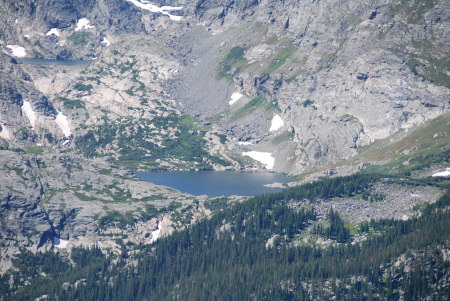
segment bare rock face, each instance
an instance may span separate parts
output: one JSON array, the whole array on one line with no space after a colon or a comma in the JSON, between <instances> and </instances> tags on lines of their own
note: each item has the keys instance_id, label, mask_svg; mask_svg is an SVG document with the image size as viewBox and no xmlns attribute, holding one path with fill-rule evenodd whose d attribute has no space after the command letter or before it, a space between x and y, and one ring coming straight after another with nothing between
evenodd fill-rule
<instances>
[{"instance_id":1,"label":"bare rock face","mask_svg":"<svg viewBox=\"0 0 450 301\"><path fill-rule=\"evenodd\" d=\"M159 9L147 10L125 0L68 1L64 0L20 1L0 0L0 171L0 242L9 255L24 247L34 251L54 247L65 247L64 243L114 247L114 237L126 234L130 243L150 242L157 231L168 231L170 222L167 217L145 215L146 205L164 208L174 200L191 205L192 199L178 192L140 181L125 171L111 166L113 161L129 168L166 169L225 168L264 168L264 164L243 156L244 152L254 151L268 153L275 158L274 170L295 173L313 170L319 164L334 164L355 156L361 148L395 133L412 129L449 111L449 82L448 56L450 7L448 1L408 2L392 0L375 1L221 0L156 0L151 2ZM23 61L19 56L59 60L48 62ZM162 6L181 7L169 13ZM362 165L345 170L350 174Z\"/></svg>"},{"instance_id":2,"label":"bare rock face","mask_svg":"<svg viewBox=\"0 0 450 301\"><path fill-rule=\"evenodd\" d=\"M231 70L227 74L233 77L235 89L245 93L252 98L257 96L275 100L281 112L282 117L295 133L295 163L292 170L305 170L320 162L335 162L355 155L360 147L385 138L400 130L412 128L448 111L449 82L446 46L449 42L449 25L440 21L448 20L450 12L448 3L440 1L414 8L414 4L406 4L394 1L371 1L367 2L341 1L337 2L259 1L197 1L193 16L213 33L215 38L221 35L228 44L218 50L219 56L226 60L228 50L237 46L245 50L245 57L231 60ZM240 122L232 122L227 124L238 140L254 140L263 142L271 139L258 130L250 132L244 129L271 119L271 113L256 113ZM226 39L227 33L233 31L235 38ZM266 142L266 148L277 153L277 148L269 147ZM260 36L256 43L253 36ZM244 33L240 30L240 26L245 27ZM216 106L218 101L211 100Z\"/></svg>"}]
</instances>

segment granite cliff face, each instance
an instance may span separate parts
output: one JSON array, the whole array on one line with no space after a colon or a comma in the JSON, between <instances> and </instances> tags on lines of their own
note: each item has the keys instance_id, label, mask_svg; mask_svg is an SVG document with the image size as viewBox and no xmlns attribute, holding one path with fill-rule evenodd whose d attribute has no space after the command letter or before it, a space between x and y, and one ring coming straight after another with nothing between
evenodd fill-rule
<instances>
[{"instance_id":1,"label":"granite cliff face","mask_svg":"<svg viewBox=\"0 0 450 301\"><path fill-rule=\"evenodd\" d=\"M49 74L37 67L31 67L35 87L48 96L54 95L94 102L96 98L110 100L99 104L118 115L131 116L117 102L129 106L135 93L140 103L145 96L174 101L174 106L183 111L215 123L233 139L256 144L243 149L272 152L276 159L275 169L294 172L306 171L318 164L333 163L356 155L359 148L403 130L419 125L448 111L449 80L448 71L449 8L445 0L406 4L400 1L339 2L253 1L162 1L146 4L136 1L115 0L77 3L55 2L40 2L4 3L2 7L6 17L2 28L4 44L24 44L28 55L52 58L96 58L96 62L81 70L61 70L65 74L48 82ZM281 116L284 127L275 131L268 131L274 114ZM118 59L118 53L121 58L113 81L109 69ZM244 95L232 105L228 105L230 98L235 91ZM79 77L88 82L81 86L72 79L82 73L90 76ZM76 125L80 117L69 117ZM241 148L236 148L233 156L240 155ZM123 92L117 100L117 88ZM35 94L32 105L40 98ZM50 108L44 115L52 115ZM133 108L143 108L134 103Z\"/></svg>"},{"instance_id":2,"label":"granite cliff face","mask_svg":"<svg viewBox=\"0 0 450 301\"><path fill-rule=\"evenodd\" d=\"M450 76L449 68L450 6L446 1L293 1L225 1L215 0L157 1L121 0L67 1L63 0L23 1L0 0L0 160L2 175L0 198L1 241L9 256L23 247L33 250L46 249L68 240L74 245L99 243L117 248L116 238L126 235L129 243L149 242L161 223L168 233L177 216L191 211L193 218L209 214L201 202L183 194L141 181L130 174L128 170L179 169L231 169L270 168L273 159L273 170L293 173L346 174L374 163L402 158L407 163L422 146L436 145L435 152L448 154L448 123ZM386 157L370 155L375 148L386 150ZM418 127L426 125L426 136L414 136ZM428 124L440 115L440 121ZM405 141L406 148L396 147ZM29 58L48 59L38 62Z\"/></svg>"}]
</instances>

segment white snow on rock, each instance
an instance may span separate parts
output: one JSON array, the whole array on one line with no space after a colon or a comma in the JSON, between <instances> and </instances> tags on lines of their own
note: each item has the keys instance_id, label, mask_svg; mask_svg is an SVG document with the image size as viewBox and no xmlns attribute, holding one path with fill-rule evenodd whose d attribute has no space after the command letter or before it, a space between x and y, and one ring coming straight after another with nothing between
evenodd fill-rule
<instances>
[{"instance_id":1,"label":"white snow on rock","mask_svg":"<svg viewBox=\"0 0 450 301\"><path fill-rule=\"evenodd\" d=\"M111 42L105 37L104 37L101 43L105 45L107 47L111 45Z\"/></svg>"},{"instance_id":2,"label":"white snow on rock","mask_svg":"<svg viewBox=\"0 0 450 301\"><path fill-rule=\"evenodd\" d=\"M66 138L67 138L71 136L71 132L67 118L67 116L63 115L60 111L56 110L57 111L57 115L55 120L56 124L60 127L64 134Z\"/></svg>"},{"instance_id":3,"label":"white snow on rock","mask_svg":"<svg viewBox=\"0 0 450 301\"><path fill-rule=\"evenodd\" d=\"M26 52L25 48L17 45L7 45L6 47L10 49L12 53L13 56L18 57L24 57L26 56Z\"/></svg>"},{"instance_id":4,"label":"white snow on rock","mask_svg":"<svg viewBox=\"0 0 450 301\"><path fill-rule=\"evenodd\" d=\"M21 108L29 120L32 127L34 129L37 118L37 116L35 112L33 110L30 102L26 101L24 101L22 106Z\"/></svg>"},{"instance_id":5,"label":"white snow on rock","mask_svg":"<svg viewBox=\"0 0 450 301\"><path fill-rule=\"evenodd\" d=\"M446 177L450 176L450 166L448 169L447 167L445 171L438 172L433 174L432 177Z\"/></svg>"},{"instance_id":6,"label":"white snow on rock","mask_svg":"<svg viewBox=\"0 0 450 301\"><path fill-rule=\"evenodd\" d=\"M53 28L49 30L46 34L46 36L48 36L55 35L59 37L60 36L60 32L58 28Z\"/></svg>"},{"instance_id":7,"label":"white snow on rock","mask_svg":"<svg viewBox=\"0 0 450 301\"><path fill-rule=\"evenodd\" d=\"M248 156L255 160L260 162L265 165L266 165L266 169L273 169L275 163L275 159L272 155L272 153L266 152L248 151L250 152L243 152L242 155L244 156Z\"/></svg>"},{"instance_id":8,"label":"white snow on rock","mask_svg":"<svg viewBox=\"0 0 450 301\"><path fill-rule=\"evenodd\" d=\"M284 126L284 122L281 117L277 114L273 117L272 121L271 126L269 130L270 132L275 131L276 131Z\"/></svg>"},{"instance_id":9,"label":"white snow on rock","mask_svg":"<svg viewBox=\"0 0 450 301\"><path fill-rule=\"evenodd\" d=\"M179 21L183 18L180 16L175 16L169 13L169 11L180 10L184 7L177 7L165 6L159 7L144 0L125 0L127 1L142 9L147 10L154 13L159 13L168 16L171 20L175 21Z\"/></svg>"},{"instance_id":10,"label":"white snow on rock","mask_svg":"<svg viewBox=\"0 0 450 301\"><path fill-rule=\"evenodd\" d=\"M239 140L238 145L244 146L248 145L252 145L252 142L244 141L240 141Z\"/></svg>"},{"instance_id":11,"label":"white snow on rock","mask_svg":"<svg viewBox=\"0 0 450 301\"><path fill-rule=\"evenodd\" d=\"M157 230L154 230L151 234L151 238L150 243L153 243L154 242L160 237L162 228L163 228L162 223L162 221L159 221L158 224Z\"/></svg>"},{"instance_id":12,"label":"white snow on rock","mask_svg":"<svg viewBox=\"0 0 450 301\"><path fill-rule=\"evenodd\" d=\"M69 242L68 240L64 240L59 238L60 237L54 236L53 239L53 243L56 248L62 249L66 248Z\"/></svg>"},{"instance_id":13,"label":"white snow on rock","mask_svg":"<svg viewBox=\"0 0 450 301\"><path fill-rule=\"evenodd\" d=\"M0 137L4 139L10 140L11 138L11 134L10 132L3 123L0 122L1 129L0 133Z\"/></svg>"},{"instance_id":14,"label":"white snow on rock","mask_svg":"<svg viewBox=\"0 0 450 301\"><path fill-rule=\"evenodd\" d=\"M78 20L77 25L75 29L75 31L85 30L90 29L95 27L93 26L91 26L89 20L85 18L82 18Z\"/></svg>"},{"instance_id":15,"label":"white snow on rock","mask_svg":"<svg viewBox=\"0 0 450 301\"><path fill-rule=\"evenodd\" d=\"M237 102L243 95L242 94L238 92L234 92L231 96L231 98L229 102L229 104L230 106Z\"/></svg>"}]
</instances>

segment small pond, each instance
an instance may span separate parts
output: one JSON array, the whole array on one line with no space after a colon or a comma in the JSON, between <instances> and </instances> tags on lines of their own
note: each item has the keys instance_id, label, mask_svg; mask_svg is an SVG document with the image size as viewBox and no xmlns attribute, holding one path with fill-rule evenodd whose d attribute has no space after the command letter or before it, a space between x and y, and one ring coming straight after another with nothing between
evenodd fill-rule
<instances>
[{"instance_id":1,"label":"small pond","mask_svg":"<svg viewBox=\"0 0 450 301\"><path fill-rule=\"evenodd\" d=\"M293 181L287 175L267 172L252 172L230 171L171 171L167 172L137 172L137 175L146 181L161 185L167 186L193 195L224 196L238 195L239 196L250 196L258 194L268 193L281 191L281 188L272 188L264 185L276 183L287 183Z\"/></svg>"}]
</instances>

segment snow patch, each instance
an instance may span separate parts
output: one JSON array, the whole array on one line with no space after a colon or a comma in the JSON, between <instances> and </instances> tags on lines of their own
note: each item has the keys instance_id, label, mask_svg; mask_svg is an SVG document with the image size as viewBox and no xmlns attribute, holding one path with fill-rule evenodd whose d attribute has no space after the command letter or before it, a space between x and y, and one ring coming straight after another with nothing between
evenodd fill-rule
<instances>
[{"instance_id":1,"label":"snow patch","mask_svg":"<svg viewBox=\"0 0 450 301\"><path fill-rule=\"evenodd\" d=\"M70 137L71 136L71 132L67 118L67 116L63 115L61 112L56 109L57 115L55 121L57 125L61 128L66 138Z\"/></svg>"},{"instance_id":2,"label":"snow patch","mask_svg":"<svg viewBox=\"0 0 450 301\"><path fill-rule=\"evenodd\" d=\"M93 28L95 27L93 26L91 26L89 20L85 18L82 18L78 20L77 25L75 29L75 31L86 30Z\"/></svg>"},{"instance_id":3,"label":"snow patch","mask_svg":"<svg viewBox=\"0 0 450 301\"><path fill-rule=\"evenodd\" d=\"M237 102L243 95L242 94L238 92L234 92L231 96L231 98L229 102L229 104L230 106Z\"/></svg>"},{"instance_id":4,"label":"snow patch","mask_svg":"<svg viewBox=\"0 0 450 301\"><path fill-rule=\"evenodd\" d=\"M433 174L432 177L446 177L450 176L450 166L448 169L447 167L445 171L438 172Z\"/></svg>"},{"instance_id":5,"label":"snow patch","mask_svg":"<svg viewBox=\"0 0 450 301\"><path fill-rule=\"evenodd\" d=\"M18 57L24 57L26 56L26 52L25 48L17 45L7 45L6 47L10 49L12 53L13 56Z\"/></svg>"},{"instance_id":6,"label":"snow patch","mask_svg":"<svg viewBox=\"0 0 450 301\"><path fill-rule=\"evenodd\" d=\"M24 101L22 106L21 108L29 120L32 127L34 129L37 118L37 116L35 112L33 110L30 102L26 101Z\"/></svg>"},{"instance_id":7,"label":"snow patch","mask_svg":"<svg viewBox=\"0 0 450 301\"><path fill-rule=\"evenodd\" d=\"M111 45L111 42L105 37L104 37L101 43L105 45L107 47Z\"/></svg>"},{"instance_id":8,"label":"snow patch","mask_svg":"<svg viewBox=\"0 0 450 301\"><path fill-rule=\"evenodd\" d=\"M26 38L30 38L31 36L27 34L25 34L24 37Z\"/></svg>"},{"instance_id":9,"label":"snow patch","mask_svg":"<svg viewBox=\"0 0 450 301\"><path fill-rule=\"evenodd\" d=\"M53 28L49 30L46 34L46 36L56 35L56 36L60 37L60 32L58 28Z\"/></svg>"},{"instance_id":10,"label":"snow patch","mask_svg":"<svg viewBox=\"0 0 450 301\"><path fill-rule=\"evenodd\" d=\"M3 123L0 122L1 131L0 132L0 137L4 139L10 140L11 138L11 134L10 132Z\"/></svg>"},{"instance_id":11,"label":"snow patch","mask_svg":"<svg viewBox=\"0 0 450 301\"><path fill-rule=\"evenodd\" d=\"M151 236L150 243L153 243L154 242L160 237L162 228L163 228L162 223L162 221L158 222L158 225L157 230L152 231Z\"/></svg>"},{"instance_id":12,"label":"snow patch","mask_svg":"<svg viewBox=\"0 0 450 301\"><path fill-rule=\"evenodd\" d=\"M271 126L269 130L271 132L276 131L284 126L284 122L281 117L277 114L273 117L271 124Z\"/></svg>"},{"instance_id":13,"label":"snow patch","mask_svg":"<svg viewBox=\"0 0 450 301\"><path fill-rule=\"evenodd\" d=\"M248 145L252 145L252 142L244 141L240 141L239 140L238 145L244 146Z\"/></svg>"},{"instance_id":14,"label":"snow patch","mask_svg":"<svg viewBox=\"0 0 450 301\"><path fill-rule=\"evenodd\" d=\"M127 1L142 9L147 10L154 13L159 13L168 16L171 20L175 21L179 21L183 18L180 16L175 16L169 13L169 11L180 10L184 8L182 7L177 7L165 6L159 7L153 4L152 4L145 0L125 0Z\"/></svg>"},{"instance_id":15,"label":"snow patch","mask_svg":"<svg viewBox=\"0 0 450 301\"><path fill-rule=\"evenodd\" d=\"M272 155L272 153L266 152L248 151L250 152L243 152L242 155L244 156L248 156L255 160L260 162L265 165L266 165L266 169L273 169L275 163L275 159Z\"/></svg>"},{"instance_id":16,"label":"snow patch","mask_svg":"<svg viewBox=\"0 0 450 301\"><path fill-rule=\"evenodd\" d=\"M54 236L53 239L53 243L55 247L59 249L63 249L66 248L69 242L68 240L64 240L59 238L60 237Z\"/></svg>"}]
</instances>

